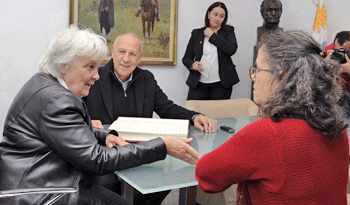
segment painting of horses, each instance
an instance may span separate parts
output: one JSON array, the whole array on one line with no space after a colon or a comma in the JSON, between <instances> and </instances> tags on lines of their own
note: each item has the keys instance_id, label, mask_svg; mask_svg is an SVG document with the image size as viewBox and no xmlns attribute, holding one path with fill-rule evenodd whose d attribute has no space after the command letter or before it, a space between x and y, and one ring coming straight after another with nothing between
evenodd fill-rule
<instances>
[{"instance_id":1,"label":"painting of horses","mask_svg":"<svg viewBox=\"0 0 350 205\"><path fill-rule=\"evenodd\" d=\"M141 65L150 65L171 66L176 65L177 52L176 48L177 44L177 0L70 0L70 24L78 25L81 28L90 28L96 33L101 35L106 38L109 47L112 46L117 36L126 33L133 33L139 37L143 43L143 56L141 60ZM110 56L103 62L105 63L110 60Z\"/></svg>"}]
</instances>

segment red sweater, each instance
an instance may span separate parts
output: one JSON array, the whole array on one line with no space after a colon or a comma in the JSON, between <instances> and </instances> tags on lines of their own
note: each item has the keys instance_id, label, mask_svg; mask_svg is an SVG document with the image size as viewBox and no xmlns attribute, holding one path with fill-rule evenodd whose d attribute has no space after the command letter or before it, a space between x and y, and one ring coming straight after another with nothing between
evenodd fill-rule
<instances>
[{"instance_id":1,"label":"red sweater","mask_svg":"<svg viewBox=\"0 0 350 205\"><path fill-rule=\"evenodd\" d=\"M347 204L347 189L349 162L349 140L346 130L341 139L336 138L331 140L309 126L305 120L291 119L285 119L277 123L268 118L262 118L248 125L235 134L226 142L216 149L201 158L196 167L196 178L203 191L210 193L222 192L233 184L248 181L247 186L250 196L253 205L260 204L264 205L269 204L325 204L329 205L340 204Z\"/></svg>"}]
</instances>

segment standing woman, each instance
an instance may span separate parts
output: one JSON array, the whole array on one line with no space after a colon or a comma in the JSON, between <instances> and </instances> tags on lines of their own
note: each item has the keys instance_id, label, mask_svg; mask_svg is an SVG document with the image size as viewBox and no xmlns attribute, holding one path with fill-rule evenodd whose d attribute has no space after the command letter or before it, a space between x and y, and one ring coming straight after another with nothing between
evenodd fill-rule
<instances>
[{"instance_id":1,"label":"standing woman","mask_svg":"<svg viewBox=\"0 0 350 205\"><path fill-rule=\"evenodd\" d=\"M205 27L193 30L184 56L182 60L184 65L189 69L190 73L186 83L189 87L189 91L187 100L205 100L230 99L232 90L232 86L239 82L238 76L231 58L235 53L237 49L237 44L233 26L227 25L228 13L227 9L224 3L220 2L214 2L208 9L205 16ZM201 61L203 57L211 64L211 68L207 77L201 75L204 70Z\"/></svg>"}]
</instances>

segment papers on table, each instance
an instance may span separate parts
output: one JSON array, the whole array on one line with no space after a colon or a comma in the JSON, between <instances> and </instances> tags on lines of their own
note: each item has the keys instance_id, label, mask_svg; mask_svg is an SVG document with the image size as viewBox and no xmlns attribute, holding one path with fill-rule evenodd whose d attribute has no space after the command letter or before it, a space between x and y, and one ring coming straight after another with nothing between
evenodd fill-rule
<instances>
[{"instance_id":1,"label":"papers on table","mask_svg":"<svg viewBox=\"0 0 350 205\"><path fill-rule=\"evenodd\" d=\"M203 55L200 62L203 64L203 71L201 73L204 77L208 79L210 71L212 67L211 61L210 63L209 60Z\"/></svg>"},{"instance_id":2,"label":"papers on table","mask_svg":"<svg viewBox=\"0 0 350 205\"><path fill-rule=\"evenodd\" d=\"M120 117L113 122L108 129L116 130L121 138L127 141L146 141L160 137L173 136L183 138L187 138L189 129L189 120L171 119L158 119L152 118L130 117Z\"/></svg>"}]
</instances>

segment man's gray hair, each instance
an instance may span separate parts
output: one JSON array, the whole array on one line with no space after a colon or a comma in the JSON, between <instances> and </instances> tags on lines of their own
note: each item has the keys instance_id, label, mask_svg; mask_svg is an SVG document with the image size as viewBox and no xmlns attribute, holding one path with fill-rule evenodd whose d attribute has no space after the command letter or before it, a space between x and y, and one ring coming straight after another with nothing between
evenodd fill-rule
<instances>
[{"instance_id":1,"label":"man's gray hair","mask_svg":"<svg viewBox=\"0 0 350 205\"><path fill-rule=\"evenodd\" d=\"M143 43L140 38L138 38L135 34L131 33L123 33L125 34L118 35L116 39L115 40L114 45L113 43L113 48L115 46L117 42L120 37L126 35L130 35L137 39L138 39L138 40L140 44L140 50L142 54L143 50Z\"/></svg>"},{"instance_id":2,"label":"man's gray hair","mask_svg":"<svg viewBox=\"0 0 350 205\"><path fill-rule=\"evenodd\" d=\"M101 36L96 34L90 29L80 29L73 25L68 28L63 30L53 37L48 46L39 64L39 71L45 73L50 74L55 77L61 77L61 72L60 74L59 68L66 65L68 70L69 69L77 57L88 57L94 60L102 60L108 56L109 50L107 44L106 39Z\"/></svg>"}]
</instances>

